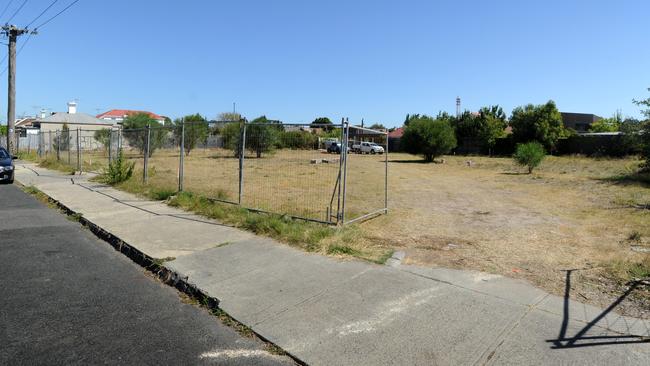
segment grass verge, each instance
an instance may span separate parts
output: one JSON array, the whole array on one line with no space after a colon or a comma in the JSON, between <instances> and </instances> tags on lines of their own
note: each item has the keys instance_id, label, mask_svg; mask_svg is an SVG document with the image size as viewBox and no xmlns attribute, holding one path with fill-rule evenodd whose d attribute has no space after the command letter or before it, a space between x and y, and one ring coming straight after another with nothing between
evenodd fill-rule
<instances>
[{"instance_id":1,"label":"grass verge","mask_svg":"<svg viewBox=\"0 0 650 366\"><path fill-rule=\"evenodd\" d=\"M201 195L186 191L177 193L173 187L162 187L142 184L138 178L132 178L115 186L116 188L151 199L166 201L170 206L180 208L240 228L250 231L256 234L273 238L306 251L339 256L346 256L360 258L374 263L383 264L392 254L392 250L381 248L363 247L359 245L360 230L354 224L343 228L337 228L316 223L293 219L287 216L263 213L252 212L239 206L215 201Z\"/></svg>"}]
</instances>

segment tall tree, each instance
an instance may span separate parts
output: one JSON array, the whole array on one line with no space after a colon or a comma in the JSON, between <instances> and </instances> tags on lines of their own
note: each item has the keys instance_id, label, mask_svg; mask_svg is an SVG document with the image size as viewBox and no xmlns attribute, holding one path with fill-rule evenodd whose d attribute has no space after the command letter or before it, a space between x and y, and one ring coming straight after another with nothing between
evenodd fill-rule
<instances>
[{"instance_id":1,"label":"tall tree","mask_svg":"<svg viewBox=\"0 0 650 366\"><path fill-rule=\"evenodd\" d=\"M592 132L614 132L619 131L624 119L621 111L617 109L617 111L612 117L608 118L603 118L595 122L590 126L589 130Z\"/></svg>"},{"instance_id":2,"label":"tall tree","mask_svg":"<svg viewBox=\"0 0 650 366\"><path fill-rule=\"evenodd\" d=\"M282 126L276 121L269 120L263 115L251 121L246 130L246 148L251 151L255 152L257 158L261 158L263 153L272 151L279 139L279 133Z\"/></svg>"},{"instance_id":3,"label":"tall tree","mask_svg":"<svg viewBox=\"0 0 650 366\"><path fill-rule=\"evenodd\" d=\"M110 128L104 128L102 129L96 130L94 133L94 139L98 142L102 144L107 151L109 149L111 140L112 132Z\"/></svg>"},{"instance_id":4,"label":"tall tree","mask_svg":"<svg viewBox=\"0 0 650 366\"><path fill-rule=\"evenodd\" d=\"M634 100L634 103L641 107L642 107L641 112L647 119L643 124L639 134L641 145L641 153L642 157L646 160L644 166L645 170L650 170L650 97L642 100ZM650 91L650 88L647 89Z\"/></svg>"},{"instance_id":5,"label":"tall tree","mask_svg":"<svg viewBox=\"0 0 650 366\"><path fill-rule=\"evenodd\" d=\"M328 117L319 117L314 120L310 125L310 127L315 128L320 128L324 130L325 131L331 131L333 128L333 124Z\"/></svg>"},{"instance_id":6,"label":"tall tree","mask_svg":"<svg viewBox=\"0 0 650 366\"><path fill-rule=\"evenodd\" d=\"M456 140L454 130L448 121L441 119L435 119L424 115L418 118L411 118L407 127L406 125L400 144L400 146L407 152L416 155L423 155L425 162L432 162L436 157L447 153L456 146Z\"/></svg>"},{"instance_id":7,"label":"tall tree","mask_svg":"<svg viewBox=\"0 0 650 366\"><path fill-rule=\"evenodd\" d=\"M537 141L543 144L548 151L554 151L557 143L560 138L567 136L568 132L564 127L561 114L552 100L545 104L539 105L535 105L529 104L525 106L515 108L512 113L510 120L510 126L512 127L513 137L516 142L523 143L533 141Z\"/></svg>"},{"instance_id":8,"label":"tall tree","mask_svg":"<svg viewBox=\"0 0 650 366\"><path fill-rule=\"evenodd\" d=\"M504 136L507 123L506 115L502 108L497 105L486 107L480 109L477 121L480 127L479 133L479 137L482 147L487 149L491 156L492 149L495 145L497 140L498 139Z\"/></svg>"},{"instance_id":9,"label":"tall tree","mask_svg":"<svg viewBox=\"0 0 650 366\"><path fill-rule=\"evenodd\" d=\"M141 154L145 154L147 143L147 126L151 127L149 146L149 157L151 157L156 149L162 146L165 138L167 136L168 130L163 128L159 122L151 117L146 113L139 113L135 114L131 114L124 119L122 124L123 128L123 136L128 141L129 145L138 149Z\"/></svg>"},{"instance_id":10,"label":"tall tree","mask_svg":"<svg viewBox=\"0 0 650 366\"><path fill-rule=\"evenodd\" d=\"M61 130L58 135L54 139L54 149L58 151L65 151L69 150L70 146L70 138L71 140L68 124L64 123Z\"/></svg>"},{"instance_id":11,"label":"tall tree","mask_svg":"<svg viewBox=\"0 0 650 366\"><path fill-rule=\"evenodd\" d=\"M239 122L242 118L241 114L232 112L222 112L217 115L217 121L222 122Z\"/></svg>"},{"instance_id":12,"label":"tall tree","mask_svg":"<svg viewBox=\"0 0 650 366\"><path fill-rule=\"evenodd\" d=\"M197 113L198 114L188 115L181 119L174 120L174 129L173 127L174 135L179 142L181 140L183 128L183 119L185 125L184 146L185 154L189 155L191 151L200 143L206 143L209 133L209 128L207 120L204 117Z\"/></svg>"}]
</instances>

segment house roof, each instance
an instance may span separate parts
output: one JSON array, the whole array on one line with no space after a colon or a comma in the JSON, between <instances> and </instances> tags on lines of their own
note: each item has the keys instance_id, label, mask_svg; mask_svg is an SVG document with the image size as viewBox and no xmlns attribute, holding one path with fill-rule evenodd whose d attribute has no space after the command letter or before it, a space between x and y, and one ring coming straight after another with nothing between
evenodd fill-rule
<instances>
[{"instance_id":1,"label":"house roof","mask_svg":"<svg viewBox=\"0 0 650 366\"><path fill-rule=\"evenodd\" d=\"M96 117L100 119L107 118L122 118L134 114L138 114L143 113L149 115L152 119L161 120L165 118L161 116L152 112L146 111L129 110L119 109L114 109L109 111L108 111L98 115Z\"/></svg>"},{"instance_id":2,"label":"house roof","mask_svg":"<svg viewBox=\"0 0 650 366\"><path fill-rule=\"evenodd\" d=\"M36 118L32 117L26 117L28 118L24 118L17 120L16 119L15 126L16 128L23 127L31 127L36 120Z\"/></svg>"},{"instance_id":3,"label":"house roof","mask_svg":"<svg viewBox=\"0 0 650 366\"><path fill-rule=\"evenodd\" d=\"M388 137L391 138L400 138L402 137L404 132L404 128L402 127L400 127L388 133Z\"/></svg>"},{"instance_id":4,"label":"house roof","mask_svg":"<svg viewBox=\"0 0 650 366\"><path fill-rule=\"evenodd\" d=\"M113 126L113 122L99 119L90 115L83 113L78 113L56 112L51 115L44 118L40 118L33 122L38 123L62 123L82 125L84 124L91 125L100 125Z\"/></svg>"}]
</instances>

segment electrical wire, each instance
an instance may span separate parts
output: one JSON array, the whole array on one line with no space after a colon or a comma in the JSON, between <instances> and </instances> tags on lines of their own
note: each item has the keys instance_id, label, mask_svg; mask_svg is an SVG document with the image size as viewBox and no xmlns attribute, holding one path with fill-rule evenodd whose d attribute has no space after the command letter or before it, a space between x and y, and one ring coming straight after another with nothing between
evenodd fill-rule
<instances>
[{"instance_id":1,"label":"electrical wire","mask_svg":"<svg viewBox=\"0 0 650 366\"><path fill-rule=\"evenodd\" d=\"M10 0L2 12L1 14L0 12L0 19L4 16L10 5L12 4L13 0Z\"/></svg>"},{"instance_id":2,"label":"electrical wire","mask_svg":"<svg viewBox=\"0 0 650 366\"><path fill-rule=\"evenodd\" d=\"M25 41L20 47L17 52L17 56L20 54L23 49L27 44L31 38L32 34L30 33ZM8 68L8 66L7 64L2 72L0 72L0 76L7 72ZM0 64L3 63L7 56L5 56L1 62L0 60Z\"/></svg>"},{"instance_id":3,"label":"electrical wire","mask_svg":"<svg viewBox=\"0 0 650 366\"><path fill-rule=\"evenodd\" d=\"M40 18L54 5L58 2L58 0L54 0L52 3L35 18L29 23L27 25L25 28L29 28L32 24ZM1 19L1 15L0 17Z\"/></svg>"},{"instance_id":4,"label":"electrical wire","mask_svg":"<svg viewBox=\"0 0 650 366\"><path fill-rule=\"evenodd\" d=\"M79 1L80 0L75 0L59 12L52 17L47 20L41 24L34 28L36 29L34 30L39 29L53 20L71 7Z\"/></svg>"},{"instance_id":5,"label":"electrical wire","mask_svg":"<svg viewBox=\"0 0 650 366\"><path fill-rule=\"evenodd\" d=\"M17 15L27 2L29 0L25 0L13 14L6 22L7 23L11 22L16 15Z\"/></svg>"}]
</instances>

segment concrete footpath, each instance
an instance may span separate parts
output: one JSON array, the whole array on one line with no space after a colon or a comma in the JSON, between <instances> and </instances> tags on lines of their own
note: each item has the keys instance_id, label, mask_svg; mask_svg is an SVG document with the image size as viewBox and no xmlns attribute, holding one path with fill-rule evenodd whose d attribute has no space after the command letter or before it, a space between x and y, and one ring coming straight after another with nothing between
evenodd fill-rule
<instances>
[{"instance_id":1,"label":"concrete footpath","mask_svg":"<svg viewBox=\"0 0 650 366\"><path fill-rule=\"evenodd\" d=\"M78 176L67 176L30 165L18 163L15 178L24 185L32 185L86 219L153 258L175 258L164 265L187 278L188 282L220 301L220 307L233 317L293 355L311 365L435 365L514 364L539 365L571 364L650 365L650 322L617 315L614 309L600 309L549 294L524 282L485 273L400 265L395 259L390 267L357 261L346 261L305 253L282 244L169 207L162 203L147 201Z\"/></svg>"}]
</instances>

